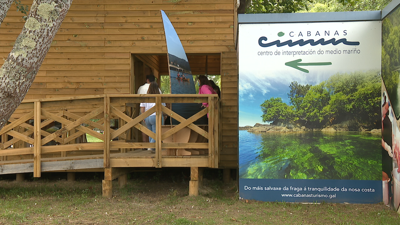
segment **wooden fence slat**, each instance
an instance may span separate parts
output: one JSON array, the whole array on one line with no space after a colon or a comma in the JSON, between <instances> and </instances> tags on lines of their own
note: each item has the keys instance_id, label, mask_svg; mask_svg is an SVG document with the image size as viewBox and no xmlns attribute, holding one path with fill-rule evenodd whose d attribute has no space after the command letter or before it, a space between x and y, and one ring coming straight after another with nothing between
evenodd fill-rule
<instances>
[{"instance_id":1,"label":"wooden fence slat","mask_svg":"<svg viewBox=\"0 0 400 225\"><path fill-rule=\"evenodd\" d=\"M117 130L112 133L111 136L112 139L118 136L132 127L136 126L137 125L143 120L149 116L157 110L155 109L157 108L153 107L152 108L148 110L134 119L126 120L127 123L123 126ZM155 134L146 128L147 132L143 132L145 133L151 137L155 139ZM138 127L142 129L145 128L144 126L140 126ZM122 120L123 118L127 119L126 117L120 117ZM120 114L116 111L114 111L115 114L115 112L118 114Z\"/></svg>"},{"instance_id":2,"label":"wooden fence slat","mask_svg":"<svg viewBox=\"0 0 400 225\"><path fill-rule=\"evenodd\" d=\"M155 145L156 155L156 166L157 168L161 168L162 166L162 160L161 162L162 156L162 146L161 148L162 142L162 136L161 138L162 130L162 110L161 105L162 107L161 97L159 96L157 97L156 98L156 106L155 104L156 110L156 136L155 140L156 146Z\"/></svg>"},{"instance_id":3,"label":"wooden fence slat","mask_svg":"<svg viewBox=\"0 0 400 225\"><path fill-rule=\"evenodd\" d=\"M208 102L209 116L208 120L209 134L208 145L209 143L209 167L213 168L215 159L214 156L215 156L214 147L215 142L214 135L214 127L213 129L214 121L214 116L215 118L214 111L214 107L215 107L214 103L214 99L213 97L209 97Z\"/></svg>"},{"instance_id":4,"label":"wooden fence slat","mask_svg":"<svg viewBox=\"0 0 400 225\"><path fill-rule=\"evenodd\" d=\"M22 134L26 136L28 136L34 133L34 126L31 125L26 123L23 123L19 125L19 126L24 128L28 130ZM55 120L46 120L41 123L41 128L42 128L48 125L54 121ZM6 147L8 147L18 141L19 140L15 140L11 139L7 144L10 144ZM46 136L50 135L50 133L46 131L43 130L41 131L42 135ZM55 138L56 141L62 143L62 139L60 138ZM13 122L16 119L10 118L9 121ZM60 112L59 115L61 115L64 113Z\"/></svg>"},{"instance_id":5,"label":"wooden fence slat","mask_svg":"<svg viewBox=\"0 0 400 225\"><path fill-rule=\"evenodd\" d=\"M104 99L104 128L105 126L104 133L104 137L105 135L104 142L104 153L103 164L104 168L110 168L110 143L111 139L110 128L110 119L111 113L110 102L110 98L107 96L105 96Z\"/></svg>"},{"instance_id":6,"label":"wooden fence slat","mask_svg":"<svg viewBox=\"0 0 400 225\"><path fill-rule=\"evenodd\" d=\"M41 175L41 148L42 144L41 133L41 102L37 101L38 102L34 102L34 121L35 121L34 126L35 130L34 133L34 177L40 177Z\"/></svg>"},{"instance_id":7,"label":"wooden fence slat","mask_svg":"<svg viewBox=\"0 0 400 225\"><path fill-rule=\"evenodd\" d=\"M46 137L41 141L43 145L49 142L55 138L61 135L65 132L69 131L75 128L84 132L86 131L89 132L99 138L100 136L102 140L102 137L96 132L87 128L86 129L80 125L103 112L103 107L94 110L79 119L74 122L71 122L71 121L56 115L52 114L49 112L43 109L42 110L43 115L44 115L57 121L64 124L68 124L65 127L57 131ZM92 133L95 132L96 134Z\"/></svg>"},{"instance_id":8,"label":"wooden fence slat","mask_svg":"<svg viewBox=\"0 0 400 225\"><path fill-rule=\"evenodd\" d=\"M1 137L0 150L3 150L5 149L4 144L8 139L8 136L5 134L1 135ZM0 156L0 161L5 161L6 159L6 157L2 156ZM2 151L0 151L1 154Z\"/></svg>"},{"instance_id":9,"label":"wooden fence slat","mask_svg":"<svg viewBox=\"0 0 400 225\"><path fill-rule=\"evenodd\" d=\"M20 133L12 130L7 133L7 134L22 141L26 142L30 144L34 144L34 139L31 138L27 136L22 133Z\"/></svg>"},{"instance_id":10,"label":"wooden fence slat","mask_svg":"<svg viewBox=\"0 0 400 225\"><path fill-rule=\"evenodd\" d=\"M166 139L167 138L177 132L183 128L188 126L202 117L208 113L208 108L205 108L191 117L184 121L183 121L178 125L173 128L162 134L162 140ZM172 117L177 115L175 114L172 116L171 117L175 119L176 118Z\"/></svg>"},{"instance_id":11,"label":"wooden fence slat","mask_svg":"<svg viewBox=\"0 0 400 225\"><path fill-rule=\"evenodd\" d=\"M98 150L102 150L104 144L101 142L98 142L94 143L82 143L65 145L49 146L42 146L42 154L53 153L63 152L74 151L83 151Z\"/></svg>"},{"instance_id":12,"label":"wooden fence slat","mask_svg":"<svg viewBox=\"0 0 400 225\"><path fill-rule=\"evenodd\" d=\"M214 138L215 143L214 152L215 155L214 160L214 168L218 168L219 162L220 156L219 158L220 152L220 141L219 137L221 129L220 128L220 119L219 108L220 110L219 104L220 102L216 99L214 99L215 108L214 109L214 124L213 129L214 127L214 134L215 140Z\"/></svg>"},{"instance_id":13,"label":"wooden fence slat","mask_svg":"<svg viewBox=\"0 0 400 225\"><path fill-rule=\"evenodd\" d=\"M85 122L87 124L93 127L97 128L101 130L104 130L104 126L102 125L101 124L103 120L104 119L99 120L98 122L94 122L89 120ZM65 111L64 115L70 118L72 118L76 120L80 118L80 116L70 112L66 111Z\"/></svg>"},{"instance_id":14,"label":"wooden fence slat","mask_svg":"<svg viewBox=\"0 0 400 225\"><path fill-rule=\"evenodd\" d=\"M7 132L23 123L28 120L32 118L34 115L33 111L23 116L11 123L3 127L0 131L0 135L1 135Z\"/></svg>"},{"instance_id":15,"label":"wooden fence slat","mask_svg":"<svg viewBox=\"0 0 400 225\"><path fill-rule=\"evenodd\" d=\"M16 156L23 155L34 154L34 148L30 147L28 148L23 148L11 149L1 150L0 152L0 156Z\"/></svg>"},{"instance_id":16,"label":"wooden fence slat","mask_svg":"<svg viewBox=\"0 0 400 225\"><path fill-rule=\"evenodd\" d=\"M173 118L179 122L182 122L187 120L178 114L167 108L163 106L162 105L162 110L168 115L172 116L173 114ZM202 129L196 125L194 124L189 124L188 127L199 134L206 138L208 138L208 132Z\"/></svg>"},{"instance_id":17,"label":"wooden fence slat","mask_svg":"<svg viewBox=\"0 0 400 225\"><path fill-rule=\"evenodd\" d=\"M66 138L64 139L64 143L68 143L75 140L77 138L85 134L84 132L80 131L74 133L70 132L70 135Z\"/></svg>"}]
</instances>

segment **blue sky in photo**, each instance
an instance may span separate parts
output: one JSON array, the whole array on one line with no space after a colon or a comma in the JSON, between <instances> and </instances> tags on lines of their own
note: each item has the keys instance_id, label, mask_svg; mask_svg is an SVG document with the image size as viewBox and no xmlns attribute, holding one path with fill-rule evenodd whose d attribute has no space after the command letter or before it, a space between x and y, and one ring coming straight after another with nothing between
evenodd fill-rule
<instances>
[{"instance_id":1,"label":"blue sky in photo","mask_svg":"<svg viewBox=\"0 0 400 225\"><path fill-rule=\"evenodd\" d=\"M239 78L239 126L253 126L257 123L265 124L269 122L262 122L262 117L261 104L266 100L279 97L286 103L289 105L290 101L288 94L290 90L289 86L292 81L296 81L303 85L309 84L314 85L328 79L332 74L328 73L322 74L305 74L294 72L291 76L287 72L283 73L275 72L276 75L270 74L263 76L259 74L256 76L249 74L241 74ZM280 75L281 74L286 74L286 76Z\"/></svg>"}]
</instances>

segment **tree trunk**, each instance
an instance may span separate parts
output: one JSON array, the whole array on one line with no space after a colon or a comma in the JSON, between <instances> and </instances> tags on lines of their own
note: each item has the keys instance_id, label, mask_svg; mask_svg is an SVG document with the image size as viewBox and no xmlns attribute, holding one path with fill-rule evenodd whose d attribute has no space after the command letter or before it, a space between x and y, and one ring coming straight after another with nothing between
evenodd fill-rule
<instances>
[{"instance_id":1,"label":"tree trunk","mask_svg":"<svg viewBox=\"0 0 400 225\"><path fill-rule=\"evenodd\" d=\"M12 50L0 70L0 129L5 125L12 114L24 98L36 75L49 49L53 39L62 23L72 3L72 0L34 0L29 15L20 35L18 37Z\"/></svg>"},{"instance_id":2,"label":"tree trunk","mask_svg":"<svg viewBox=\"0 0 400 225\"><path fill-rule=\"evenodd\" d=\"M11 5L14 0L0 0L0 26L6 16L7 13Z\"/></svg>"},{"instance_id":3,"label":"tree trunk","mask_svg":"<svg viewBox=\"0 0 400 225\"><path fill-rule=\"evenodd\" d=\"M238 14L245 14L246 10L246 8L248 8L251 3L251 0L240 0L240 4L238 9L237 10Z\"/></svg>"}]
</instances>

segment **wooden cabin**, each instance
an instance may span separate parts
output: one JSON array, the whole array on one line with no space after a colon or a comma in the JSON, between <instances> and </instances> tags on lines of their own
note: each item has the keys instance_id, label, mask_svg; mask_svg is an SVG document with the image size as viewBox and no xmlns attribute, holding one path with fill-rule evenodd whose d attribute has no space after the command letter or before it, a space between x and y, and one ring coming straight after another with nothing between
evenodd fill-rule
<instances>
[{"instance_id":1,"label":"wooden cabin","mask_svg":"<svg viewBox=\"0 0 400 225\"><path fill-rule=\"evenodd\" d=\"M105 171L105 179L103 183L103 194L109 196L111 192L110 184L113 179L119 177L123 181L123 175L127 167L192 167L191 186L195 186L200 174L197 169L206 167L224 169L224 176L229 177L230 169L237 169L238 163L238 76L236 42L237 24L237 0L139 0L135 1L121 0L74 0L72 5L24 101L12 117L9 124L0 132L2 139L0 146L0 174L33 172L37 176L46 171ZM175 28L180 38L189 60L193 75L200 75L204 74L221 76L221 97L192 95L183 96L165 95L144 96L134 95L139 87L145 83L145 75L151 72L159 78L168 73L166 44L160 10L164 10ZM184 125L151 134L140 125L137 104L145 101L158 103L155 112L173 113L161 106L159 102L208 102L213 106L203 113L211 113L208 128L194 125L190 119L186 120L178 117ZM24 24L23 15L13 5L0 28L0 56L6 58L12 47ZM205 138L205 142L193 144L167 143L166 139L185 127L195 131ZM159 138L156 144L157 153L151 156L144 150L138 158L129 160L124 155L135 149L155 146L148 143L141 143L137 136L139 130ZM177 155L164 157L160 151L165 148L176 149L208 149L207 157ZM89 147L77 142L77 138L84 133L102 139L103 143L92 143ZM44 129L54 121L61 123L63 128L53 133ZM93 156L89 159L80 153L85 150ZM61 163L60 157L65 159L63 167L54 166ZM118 126L109 128L113 121L119 121ZM45 146L52 141L59 144L55 146ZM30 5L32 1L22 0L23 4ZM192 188L190 192L195 194L196 190ZM17 166L24 163L24 168ZM86 166L94 164L91 169Z\"/></svg>"}]
</instances>

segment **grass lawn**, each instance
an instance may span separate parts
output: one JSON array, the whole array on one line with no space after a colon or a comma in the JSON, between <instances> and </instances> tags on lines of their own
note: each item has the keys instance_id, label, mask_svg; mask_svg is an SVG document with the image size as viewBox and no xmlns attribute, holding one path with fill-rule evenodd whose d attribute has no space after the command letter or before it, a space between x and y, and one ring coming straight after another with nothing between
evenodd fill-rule
<instances>
[{"instance_id":1,"label":"grass lawn","mask_svg":"<svg viewBox=\"0 0 400 225\"><path fill-rule=\"evenodd\" d=\"M166 224L330 224L400 224L400 218L398 214L382 204L306 204L276 203L238 200L237 186L234 181L228 184L223 184L220 180L221 170L206 170L204 183L200 190L200 197L188 197L189 170L165 169L151 169L151 171L130 173L127 187L119 188L116 180L113 184L113 198L109 199L101 197L101 187L102 173L76 173L76 182L66 182L66 173L44 173L41 179L35 179L28 175L25 182L14 182L15 175L0 176L0 224Z\"/></svg>"}]
</instances>

